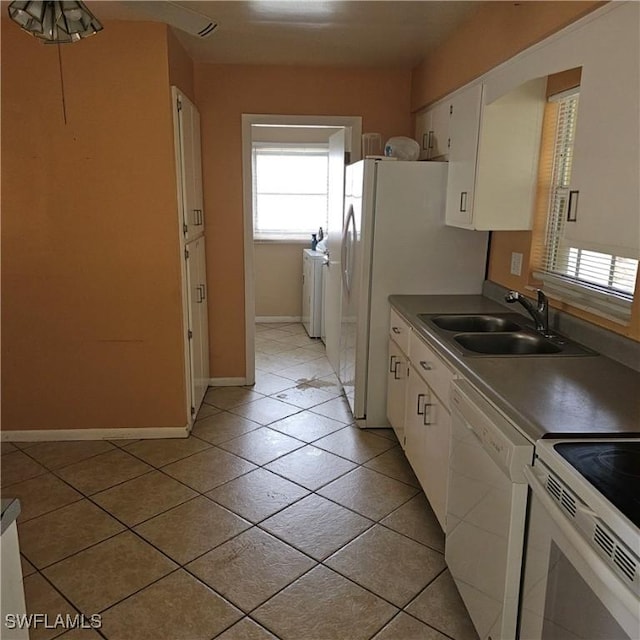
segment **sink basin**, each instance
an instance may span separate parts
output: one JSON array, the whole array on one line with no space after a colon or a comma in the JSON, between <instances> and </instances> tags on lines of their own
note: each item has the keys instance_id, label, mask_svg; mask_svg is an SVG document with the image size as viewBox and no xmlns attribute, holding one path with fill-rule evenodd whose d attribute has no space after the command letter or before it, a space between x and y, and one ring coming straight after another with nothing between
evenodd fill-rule
<instances>
[{"instance_id":1,"label":"sink basin","mask_svg":"<svg viewBox=\"0 0 640 640\"><path fill-rule=\"evenodd\" d=\"M495 355L520 355L543 354L557 354L563 351L562 347L540 335L521 332L501 333L490 334L476 333L462 334L455 336L454 340L467 350L475 353Z\"/></svg>"},{"instance_id":2,"label":"sink basin","mask_svg":"<svg viewBox=\"0 0 640 640\"><path fill-rule=\"evenodd\" d=\"M455 332L508 332L517 331L523 327L508 318L495 315L453 315L442 315L430 317L433 324L442 329ZM421 320L424 318L419 316Z\"/></svg>"},{"instance_id":3,"label":"sink basin","mask_svg":"<svg viewBox=\"0 0 640 640\"><path fill-rule=\"evenodd\" d=\"M417 318L427 331L434 331L445 341L468 357L496 357L549 356L553 357L578 356L594 356L598 353L559 334L545 336L535 331L530 320L516 313L497 313L417 314Z\"/></svg>"}]
</instances>

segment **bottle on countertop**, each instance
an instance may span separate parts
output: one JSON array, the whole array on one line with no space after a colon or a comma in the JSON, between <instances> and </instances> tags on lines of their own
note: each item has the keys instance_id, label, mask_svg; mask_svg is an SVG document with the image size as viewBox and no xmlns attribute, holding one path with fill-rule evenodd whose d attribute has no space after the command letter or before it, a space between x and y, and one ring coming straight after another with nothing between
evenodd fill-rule
<instances>
[{"instance_id":1,"label":"bottle on countertop","mask_svg":"<svg viewBox=\"0 0 640 640\"><path fill-rule=\"evenodd\" d=\"M311 246L311 250L316 250L317 244L318 242L316 233L313 233L312 236Z\"/></svg>"}]
</instances>

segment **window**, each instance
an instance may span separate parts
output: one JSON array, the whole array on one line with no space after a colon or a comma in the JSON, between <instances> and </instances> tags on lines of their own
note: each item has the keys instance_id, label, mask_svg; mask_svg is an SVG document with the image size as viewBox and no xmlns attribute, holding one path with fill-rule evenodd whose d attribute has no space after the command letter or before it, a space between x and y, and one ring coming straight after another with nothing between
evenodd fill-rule
<instances>
[{"instance_id":1,"label":"window","mask_svg":"<svg viewBox=\"0 0 640 640\"><path fill-rule=\"evenodd\" d=\"M545 289L557 297L577 306L624 323L629 320L638 268L638 260L590 251L569 245L563 238L571 197L571 172L576 123L578 116L579 94L575 91L550 99L557 110L557 119L546 235L539 272L533 274L545 283Z\"/></svg>"},{"instance_id":2,"label":"window","mask_svg":"<svg viewBox=\"0 0 640 640\"><path fill-rule=\"evenodd\" d=\"M272 143L254 143L253 150L254 185L253 193L254 229L254 238L265 240L308 240L312 232L317 232L320 226L327 230L328 208L328 148L326 144L311 145L307 144L275 145Z\"/></svg>"}]
</instances>

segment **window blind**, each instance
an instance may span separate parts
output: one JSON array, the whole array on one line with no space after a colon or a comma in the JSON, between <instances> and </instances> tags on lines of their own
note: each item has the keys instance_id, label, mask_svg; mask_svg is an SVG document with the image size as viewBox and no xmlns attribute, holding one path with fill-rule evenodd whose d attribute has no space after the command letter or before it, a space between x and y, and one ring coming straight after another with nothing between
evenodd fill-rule
<instances>
[{"instance_id":1,"label":"window blind","mask_svg":"<svg viewBox=\"0 0 640 640\"><path fill-rule=\"evenodd\" d=\"M545 291L576 306L620 322L629 321L638 267L637 260L585 250L573 246L563 239L571 198L571 174L573 158L573 147L578 116L579 94L574 90L549 99L557 104L557 120L553 156L552 174L545 240L539 270L533 274L545 283Z\"/></svg>"}]
</instances>

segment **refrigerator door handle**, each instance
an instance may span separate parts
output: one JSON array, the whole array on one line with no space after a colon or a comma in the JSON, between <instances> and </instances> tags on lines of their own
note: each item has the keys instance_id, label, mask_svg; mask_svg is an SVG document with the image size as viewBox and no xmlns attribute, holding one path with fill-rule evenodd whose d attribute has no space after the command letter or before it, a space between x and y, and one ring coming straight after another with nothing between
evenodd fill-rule
<instances>
[{"instance_id":1,"label":"refrigerator door handle","mask_svg":"<svg viewBox=\"0 0 640 640\"><path fill-rule=\"evenodd\" d=\"M342 272L342 277L343 285L348 295L350 293L351 285L351 270L352 248L347 246L347 242L349 241L349 230L351 226L355 224L355 216L353 206L350 206L347 215L343 232L341 252Z\"/></svg>"}]
</instances>

